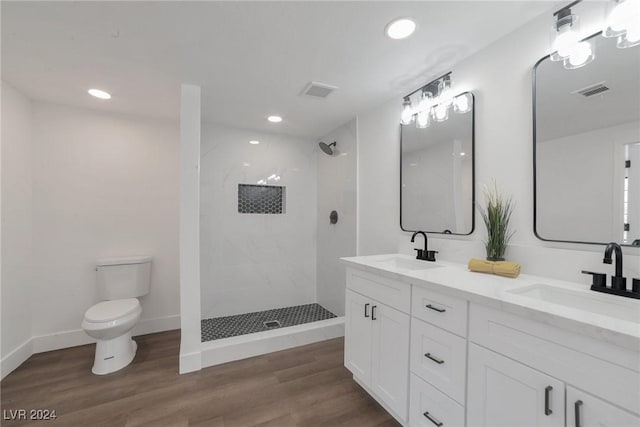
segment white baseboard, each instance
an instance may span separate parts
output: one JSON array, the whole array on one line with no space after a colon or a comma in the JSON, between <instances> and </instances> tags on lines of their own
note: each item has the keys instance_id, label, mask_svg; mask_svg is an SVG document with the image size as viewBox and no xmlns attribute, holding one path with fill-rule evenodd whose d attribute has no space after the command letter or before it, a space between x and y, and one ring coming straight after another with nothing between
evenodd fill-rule
<instances>
[{"instance_id":1,"label":"white baseboard","mask_svg":"<svg viewBox=\"0 0 640 427\"><path fill-rule=\"evenodd\" d=\"M2 379L15 369L33 354L94 343L96 340L90 337L81 329L72 330L37 336L33 337L8 355L2 359ZM139 323L133 328L133 336L143 335L153 333L177 329L180 329L180 315L174 315L147 319L141 319Z\"/></svg>"},{"instance_id":2,"label":"white baseboard","mask_svg":"<svg viewBox=\"0 0 640 427\"><path fill-rule=\"evenodd\" d=\"M337 318L262 332L202 343L201 362L203 368L216 365L295 347L344 336L344 317Z\"/></svg>"},{"instance_id":3,"label":"white baseboard","mask_svg":"<svg viewBox=\"0 0 640 427\"><path fill-rule=\"evenodd\" d=\"M0 369L1 375L0 379L3 379L10 373L18 367L28 359L33 353L33 340L30 338L12 351L4 357L2 359L0 362Z\"/></svg>"},{"instance_id":4,"label":"white baseboard","mask_svg":"<svg viewBox=\"0 0 640 427\"><path fill-rule=\"evenodd\" d=\"M183 374L200 370L202 366L201 356L201 352L191 352L193 353L180 354L179 367L179 374Z\"/></svg>"}]
</instances>

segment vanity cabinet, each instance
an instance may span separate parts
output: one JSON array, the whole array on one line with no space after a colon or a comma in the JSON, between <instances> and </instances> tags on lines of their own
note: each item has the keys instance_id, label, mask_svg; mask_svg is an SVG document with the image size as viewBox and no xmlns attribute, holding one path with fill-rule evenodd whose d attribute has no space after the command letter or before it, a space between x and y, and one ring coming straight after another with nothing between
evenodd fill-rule
<instances>
[{"instance_id":1,"label":"vanity cabinet","mask_svg":"<svg viewBox=\"0 0 640 427\"><path fill-rule=\"evenodd\" d=\"M355 379L387 409L402 422L406 422L408 406L409 338L410 322L408 314L381 302L368 294L367 289L362 283L368 279L364 274L348 275L346 297L345 352L345 365L353 374ZM371 293L375 296L384 294L384 286L378 280L369 284L377 290ZM392 284L392 289L404 286L410 291L409 285L385 281L381 282ZM405 300L399 305L409 307L409 291ZM353 290L354 278L356 287L361 293ZM395 294L391 289L390 293Z\"/></svg>"},{"instance_id":2,"label":"vanity cabinet","mask_svg":"<svg viewBox=\"0 0 640 427\"><path fill-rule=\"evenodd\" d=\"M394 280L383 274L349 268L347 274L345 350L345 366L353 373L355 380L403 425L424 427L499 426L640 427L640 352L633 342L612 343L616 333L604 329L599 336L583 332L584 324L568 321L565 317L500 303L500 296L489 296L477 303L471 291L467 300L459 290L450 291L443 285L424 281L416 283L409 276ZM467 278L472 285L476 277L470 274Z\"/></svg>"}]
</instances>

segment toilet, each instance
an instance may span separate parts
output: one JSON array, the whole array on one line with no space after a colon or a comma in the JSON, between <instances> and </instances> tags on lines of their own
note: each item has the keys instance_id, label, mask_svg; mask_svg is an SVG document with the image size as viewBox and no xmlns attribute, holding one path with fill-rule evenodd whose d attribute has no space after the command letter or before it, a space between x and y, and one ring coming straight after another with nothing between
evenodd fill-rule
<instances>
[{"instance_id":1,"label":"toilet","mask_svg":"<svg viewBox=\"0 0 640 427\"><path fill-rule=\"evenodd\" d=\"M104 375L117 371L129 365L136 355L137 345L132 338L132 330L139 320L142 311L138 298L149 293L150 284L151 256L113 258L98 260L96 266L98 287L102 301L89 308L86 312L81 326L87 334L97 340L96 345L94 364L92 370L93 374Z\"/></svg>"}]
</instances>

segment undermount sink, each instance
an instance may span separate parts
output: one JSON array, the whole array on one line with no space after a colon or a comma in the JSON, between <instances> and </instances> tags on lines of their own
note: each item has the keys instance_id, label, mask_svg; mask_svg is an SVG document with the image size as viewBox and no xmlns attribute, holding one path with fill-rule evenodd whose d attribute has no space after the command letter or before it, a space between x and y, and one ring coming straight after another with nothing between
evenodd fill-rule
<instances>
[{"instance_id":1,"label":"undermount sink","mask_svg":"<svg viewBox=\"0 0 640 427\"><path fill-rule=\"evenodd\" d=\"M378 262L386 266L398 269L409 270L424 270L441 267L440 266L431 262L426 261L409 259L395 256L378 260Z\"/></svg>"},{"instance_id":2,"label":"undermount sink","mask_svg":"<svg viewBox=\"0 0 640 427\"><path fill-rule=\"evenodd\" d=\"M590 291L578 291L542 284L535 284L521 288L508 291L513 294L519 295L541 301L610 317L631 322L640 323L640 305L635 301L624 298L601 294Z\"/></svg>"}]
</instances>

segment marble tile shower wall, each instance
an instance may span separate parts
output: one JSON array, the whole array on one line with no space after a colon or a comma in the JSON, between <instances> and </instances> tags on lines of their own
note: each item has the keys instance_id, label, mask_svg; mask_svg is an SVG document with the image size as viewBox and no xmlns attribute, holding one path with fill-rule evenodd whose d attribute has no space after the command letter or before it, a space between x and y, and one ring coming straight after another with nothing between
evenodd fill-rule
<instances>
[{"instance_id":1,"label":"marble tile shower wall","mask_svg":"<svg viewBox=\"0 0 640 427\"><path fill-rule=\"evenodd\" d=\"M200 202L201 311L203 319L312 303L316 301L316 262L317 170L315 145L313 141L209 124L203 124L201 141ZM261 180L287 189L282 214L262 214L238 213L238 184L257 185ZM259 145L248 144L250 140L260 140ZM281 177L277 183L268 178L272 176Z\"/></svg>"}]
</instances>

